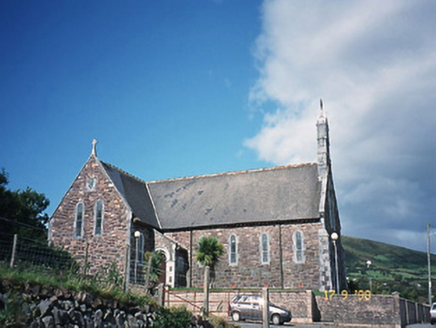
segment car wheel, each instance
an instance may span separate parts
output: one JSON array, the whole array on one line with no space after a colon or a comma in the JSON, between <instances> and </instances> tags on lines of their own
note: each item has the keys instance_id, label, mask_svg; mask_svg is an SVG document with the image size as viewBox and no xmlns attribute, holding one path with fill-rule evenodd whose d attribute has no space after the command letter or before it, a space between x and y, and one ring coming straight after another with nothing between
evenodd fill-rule
<instances>
[{"instance_id":1,"label":"car wheel","mask_svg":"<svg viewBox=\"0 0 436 328\"><path fill-rule=\"evenodd\" d=\"M274 314L272 317L272 322L274 325L278 325L282 324L280 318L281 317L277 314Z\"/></svg>"},{"instance_id":2,"label":"car wheel","mask_svg":"<svg viewBox=\"0 0 436 328\"><path fill-rule=\"evenodd\" d=\"M239 321L241 320L240 313L238 312L234 312L233 311L232 316L233 321Z\"/></svg>"}]
</instances>

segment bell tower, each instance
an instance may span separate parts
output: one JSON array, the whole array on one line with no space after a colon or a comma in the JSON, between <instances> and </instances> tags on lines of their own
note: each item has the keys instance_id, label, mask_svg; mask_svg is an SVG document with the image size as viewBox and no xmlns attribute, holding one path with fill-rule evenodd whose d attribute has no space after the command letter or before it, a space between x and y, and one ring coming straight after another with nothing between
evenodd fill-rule
<instances>
[{"instance_id":1,"label":"bell tower","mask_svg":"<svg viewBox=\"0 0 436 328\"><path fill-rule=\"evenodd\" d=\"M318 177L321 183L321 200L319 209L322 214L325 210L325 203L328 177L331 166L330 153L329 128L325 110L324 111L323 105L322 98L320 101L320 115L318 119L316 124L317 128L317 155L318 173Z\"/></svg>"},{"instance_id":2,"label":"bell tower","mask_svg":"<svg viewBox=\"0 0 436 328\"><path fill-rule=\"evenodd\" d=\"M318 178L321 185L321 191L319 209L321 220L323 227L318 230L320 250L319 252L320 266L320 290L328 290L333 288L332 273L331 251L330 233L331 233L327 227L329 219L329 213L326 213L326 205L328 182L330 167L329 131L328 122L325 111L323 107L323 103L321 98L320 103L320 114L316 124L317 128L317 156Z\"/></svg>"},{"instance_id":3,"label":"bell tower","mask_svg":"<svg viewBox=\"0 0 436 328\"><path fill-rule=\"evenodd\" d=\"M320 115L317 121L317 158L319 174L320 177L326 177L329 168L331 164L330 161L330 153L329 130L328 121L326 115L323 105L322 98L320 101Z\"/></svg>"}]
</instances>

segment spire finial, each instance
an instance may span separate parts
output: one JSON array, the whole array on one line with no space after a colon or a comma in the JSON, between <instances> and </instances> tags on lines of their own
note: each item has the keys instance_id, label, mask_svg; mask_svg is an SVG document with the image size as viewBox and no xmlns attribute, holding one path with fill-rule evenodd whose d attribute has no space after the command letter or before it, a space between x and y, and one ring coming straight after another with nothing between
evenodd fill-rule
<instances>
[{"instance_id":1,"label":"spire finial","mask_svg":"<svg viewBox=\"0 0 436 328\"><path fill-rule=\"evenodd\" d=\"M326 113L324 107L323 101L324 100L320 99L320 111L319 120L325 120L326 118Z\"/></svg>"},{"instance_id":2,"label":"spire finial","mask_svg":"<svg viewBox=\"0 0 436 328\"><path fill-rule=\"evenodd\" d=\"M97 144L97 140L95 139L93 139L92 144L93 146L91 155L93 156L97 156L96 146Z\"/></svg>"}]
</instances>

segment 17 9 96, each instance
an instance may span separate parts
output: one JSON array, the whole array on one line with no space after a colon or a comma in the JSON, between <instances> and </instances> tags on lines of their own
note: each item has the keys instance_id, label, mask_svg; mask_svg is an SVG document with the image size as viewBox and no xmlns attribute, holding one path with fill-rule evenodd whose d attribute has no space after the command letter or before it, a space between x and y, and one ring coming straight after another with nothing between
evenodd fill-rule
<instances>
[{"instance_id":1,"label":"17 9 96","mask_svg":"<svg viewBox=\"0 0 436 328\"><path fill-rule=\"evenodd\" d=\"M364 301L369 301L371 298L371 291L369 290L355 290L353 294L359 296L359 301L366 300ZM326 301L331 301L335 295L337 293L333 290L329 290L331 291L326 291L324 292ZM344 290L342 290L340 294L343 300L347 299L349 295L348 291Z\"/></svg>"}]
</instances>

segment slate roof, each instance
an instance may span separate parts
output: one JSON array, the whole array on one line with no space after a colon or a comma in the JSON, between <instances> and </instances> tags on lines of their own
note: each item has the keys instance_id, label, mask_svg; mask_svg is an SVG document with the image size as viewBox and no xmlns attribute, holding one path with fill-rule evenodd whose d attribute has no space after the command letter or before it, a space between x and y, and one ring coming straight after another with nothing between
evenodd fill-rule
<instances>
[{"instance_id":1,"label":"slate roof","mask_svg":"<svg viewBox=\"0 0 436 328\"><path fill-rule=\"evenodd\" d=\"M110 178L131 209L135 217L141 218L141 221L155 228L160 228L152 202L145 182L140 180L129 174L109 164L100 161L103 167Z\"/></svg>"},{"instance_id":2,"label":"slate roof","mask_svg":"<svg viewBox=\"0 0 436 328\"><path fill-rule=\"evenodd\" d=\"M292 166L285 166L267 169L244 171L151 182L144 182L108 164L102 163L106 171L131 208L135 216L139 217L143 222L164 231L228 225L239 225L267 223L319 218L320 186L316 164L307 164Z\"/></svg>"}]
</instances>

